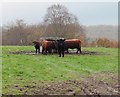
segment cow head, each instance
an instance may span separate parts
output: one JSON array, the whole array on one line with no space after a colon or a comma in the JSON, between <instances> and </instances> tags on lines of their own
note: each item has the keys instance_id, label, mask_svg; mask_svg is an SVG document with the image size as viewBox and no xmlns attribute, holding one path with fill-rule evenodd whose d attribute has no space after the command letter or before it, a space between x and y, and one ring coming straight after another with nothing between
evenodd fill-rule
<instances>
[{"instance_id":1,"label":"cow head","mask_svg":"<svg viewBox=\"0 0 120 97\"><path fill-rule=\"evenodd\" d=\"M33 41L34 44L38 42L37 41Z\"/></svg>"},{"instance_id":2,"label":"cow head","mask_svg":"<svg viewBox=\"0 0 120 97\"><path fill-rule=\"evenodd\" d=\"M58 46L64 46L64 43L65 39L63 38L64 39L59 39L57 40Z\"/></svg>"},{"instance_id":3,"label":"cow head","mask_svg":"<svg viewBox=\"0 0 120 97\"><path fill-rule=\"evenodd\" d=\"M34 43L35 46L40 46L40 42L36 41L31 42Z\"/></svg>"}]
</instances>

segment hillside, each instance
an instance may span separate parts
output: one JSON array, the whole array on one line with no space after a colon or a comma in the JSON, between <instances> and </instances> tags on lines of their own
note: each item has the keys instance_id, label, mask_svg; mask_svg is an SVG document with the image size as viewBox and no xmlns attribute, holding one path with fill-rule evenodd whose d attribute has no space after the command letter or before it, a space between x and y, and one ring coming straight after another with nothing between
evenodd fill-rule
<instances>
[{"instance_id":1,"label":"hillside","mask_svg":"<svg viewBox=\"0 0 120 97\"><path fill-rule=\"evenodd\" d=\"M96 38L102 38L100 37L104 38L102 37L114 40L118 40L118 27L117 26L109 25L92 25L90 26L83 26L85 30L86 35L88 39L92 40Z\"/></svg>"}]
</instances>

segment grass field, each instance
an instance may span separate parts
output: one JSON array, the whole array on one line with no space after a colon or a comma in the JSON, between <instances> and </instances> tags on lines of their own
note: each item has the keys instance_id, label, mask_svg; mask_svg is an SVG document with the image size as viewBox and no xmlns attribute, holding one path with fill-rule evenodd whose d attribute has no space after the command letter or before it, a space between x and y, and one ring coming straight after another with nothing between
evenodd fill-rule
<instances>
[{"instance_id":1,"label":"grass field","mask_svg":"<svg viewBox=\"0 0 120 97\"><path fill-rule=\"evenodd\" d=\"M22 87L26 86L26 85L30 87L34 86L34 83L38 83L36 84L38 85L42 83L46 83L53 82L62 81L76 79L76 80L80 79L80 76L85 76L87 77L92 75L93 74L97 73L101 73L105 72L110 73L117 75L118 71L118 49L116 48L82 48L82 51L91 52L96 52L99 54L83 54L85 55L77 54L66 54L64 58L60 57L59 58L57 54L51 54L45 55L39 54L35 55L17 54L10 53L12 52L29 51L34 51L34 47L30 46L2 46L2 82L3 94L24 94L25 92L29 92L29 89L27 88L23 89ZM23 90L20 89L22 88Z\"/></svg>"}]
</instances>

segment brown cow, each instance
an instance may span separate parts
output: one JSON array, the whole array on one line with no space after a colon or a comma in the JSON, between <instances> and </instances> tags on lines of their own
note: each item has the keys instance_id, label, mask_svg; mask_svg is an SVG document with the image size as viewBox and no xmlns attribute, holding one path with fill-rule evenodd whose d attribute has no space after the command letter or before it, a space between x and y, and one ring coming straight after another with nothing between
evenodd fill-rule
<instances>
[{"instance_id":1,"label":"brown cow","mask_svg":"<svg viewBox=\"0 0 120 97\"><path fill-rule=\"evenodd\" d=\"M37 49L39 54L40 52L40 43L37 41L33 41L35 49L36 49L36 53L37 53Z\"/></svg>"},{"instance_id":2,"label":"brown cow","mask_svg":"<svg viewBox=\"0 0 120 97\"><path fill-rule=\"evenodd\" d=\"M42 54L45 52L46 55L48 51L50 53L53 51L51 50L55 48L55 41L50 41L44 40L41 42L42 46Z\"/></svg>"},{"instance_id":3,"label":"brown cow","mask_svg":"<svg viewBox=\"0 0 120 97\"><path fill-rule=\"evenodd\" d=\"M68 50L69 48L72 49L76 48L77 50L76 54L77 53L80 52L81 54L81 41L78 39L69 39L65 40L65 42L67 53L69 53Z\"/></svg>"}]
</instances>

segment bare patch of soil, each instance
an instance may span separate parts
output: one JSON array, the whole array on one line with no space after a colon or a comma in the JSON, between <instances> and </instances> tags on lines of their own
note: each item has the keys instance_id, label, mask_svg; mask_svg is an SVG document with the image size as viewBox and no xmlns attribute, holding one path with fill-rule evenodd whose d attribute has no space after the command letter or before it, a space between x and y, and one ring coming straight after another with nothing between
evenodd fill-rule
<instances>
[{"instance_id":1,"label":"bare patch of soil","mask_svg":"<svg viewBox=\"0 0 120 97\"><path fill-rule=\"evenodd\" d=\"M72 80L62 81L54 82L44 83L34 82L34 86L26 86L23 88L22 89L18 87L18 91L20 91L24 89L30 90L25 92L22 94L29 95L98 95L96 96L105 95L120 95L119 91L118 90L120 89L120 85L118 83L118 76L114 74L110 73L97 73L93 75L88 77L80 76L80 80L74 80L76 79Z\"/></svg>"},{"instance_id":2,"label":"bare patch of soil","mask_svg":"<svg viewBox=\"0 0 120 97\"><path fill-rule=\"evenodd\" d=\"M65 53L66 55L70 55L68 54L72 55L76 54L77 55L105 55L105 54L101 52L89 51L82 51L82 53L78 53L78 54L74 51L69 51L69 53ZM35 51L20 51L16 52L11 52L9 53L16 54L21 54L32 55L38 55L42 53L38 53L36 54ZM53 54L58 54L56 53L50 53ZM46 55L51 55L49 53Z\"/></svg>"},{"instance_id":3,"label":"bare patch of soil","mask_svg":"<svg viewBox=\"0 0 120 97\"><path fill-rule=\"evenodd\" d=\"M20 51L16 52L11 52L9 53L16 54L21 54L32 55L36 55L35 51Z\"/></svg>"}]
</instances>

